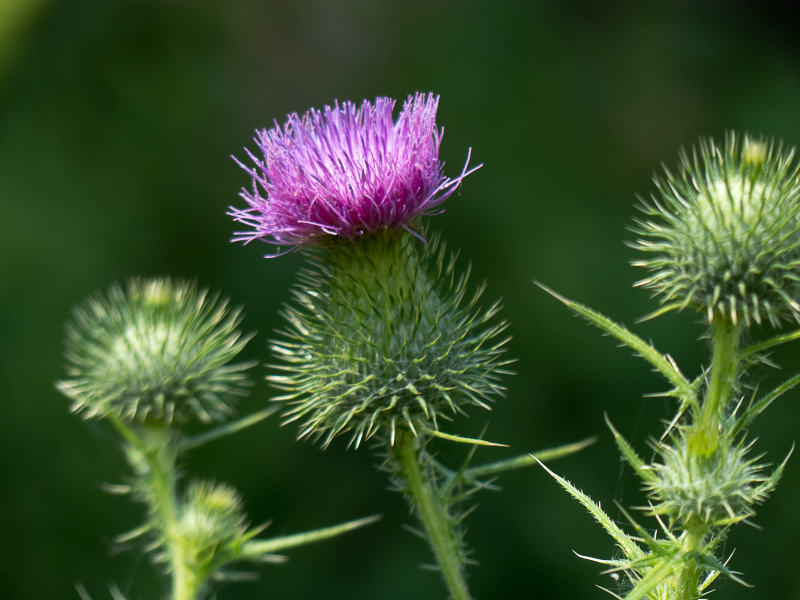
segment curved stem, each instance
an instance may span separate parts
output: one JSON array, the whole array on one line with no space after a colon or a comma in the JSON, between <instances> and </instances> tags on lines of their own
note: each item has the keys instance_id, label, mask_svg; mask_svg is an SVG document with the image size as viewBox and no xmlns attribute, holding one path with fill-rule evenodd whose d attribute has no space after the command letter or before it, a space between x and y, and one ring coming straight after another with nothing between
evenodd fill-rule
<instances>
[{"instance_id":1,"label":"curved stem","mask_svg":"<svg viewBox=\"0 0 800 600\"><path fill-rule=\"evenodd\" d=\"M401 430L398 434L397 444L398 448L396 452L402 467L402 474L408 483L408 490L425 528L438 563L453 600L472 600L464 577L461 560L458 555L459 541L453 530L452 522L447 513L446 508L436 493L435 487L427 479L420 465L419 442L410 432Z\"/></svg>"}]
</instances>

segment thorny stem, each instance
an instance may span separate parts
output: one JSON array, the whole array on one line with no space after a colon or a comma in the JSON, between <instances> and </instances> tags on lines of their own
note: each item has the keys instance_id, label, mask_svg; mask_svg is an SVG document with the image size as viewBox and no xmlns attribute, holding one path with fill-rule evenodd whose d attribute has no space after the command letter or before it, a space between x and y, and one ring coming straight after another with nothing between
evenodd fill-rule
<instances>
[{"instance_id":1,"label":"thorny stem","mask_svg":"<svg viewBox=\"0 0 800 600\"><path fill-rule=\"evenodd\" d=\"M453 600L472 600L465 580L458 552L459 541L454 534L452 523L432 483L426 479L420 466L419 441L409 431L400 430L396 439L397 448L396 452L402 466L402 474L408 485L408 491L413 499L413 504L418 511L426 531L438 563Z\"/></svg>"}]
</instances>

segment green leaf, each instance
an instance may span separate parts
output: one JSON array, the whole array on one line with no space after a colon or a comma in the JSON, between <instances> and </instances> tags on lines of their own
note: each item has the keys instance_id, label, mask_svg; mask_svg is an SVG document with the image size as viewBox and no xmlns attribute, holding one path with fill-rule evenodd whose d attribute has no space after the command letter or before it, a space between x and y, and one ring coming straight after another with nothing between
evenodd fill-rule
<instances>
[{"instance_id":1,"label":"green leaf","mask_svg":"<svg viewBox=\"0 0 800 600\"><path fill-rule=\"evenodd\" d=\"M654 562L666 556L671 556L674 551L674 544L670 547L670 540L658 540L649 533L636 521L632 517L628 511L619 503L615 501L616 506L634 528L642 541L649 546L651 550L651 554L638 561L640 562L645 561ZM666 532L669 536L669 531ZM672 536L673 541L675 536Z\"/></svg>"},{"instance_id":2,"label":"green leaf","mask_svg":"<svg viewBox=\"0 0 800 600\"><path fill-rule=\"evenodd\" d=\"M625 600L641 600L645 598L660 584L673 575L680 566L681 562L681 555L671 557L659 565L652 568L637 582L632 590L625 596Z\"/></svg>"},{"instance_id":3,"label":"green leaf","mask_svg":"<svg viewBox=\"0 0 800 600\"><path fill-rule=\"evenodd\" d=\"M615 540L628 558L637 559L644 557L644 551L637 545L633 539L620 529L608 515L589 497L570 483L570 482L554 473L539 460L539 464L552 476L575 498L582 504L597 521Z\"/></svg>"},{"instance_id":4,"label":"green leaf","mask_svg":"<svg viewBox=\"0 0 800 600\"><path fill-rule=\"evenodd\" d=\"M720 562L711 553L698 553L696 557L699 562L729 578L743 586L751 588L755 586L748 583L739 577L737 572L730 570L727 565Z\"/></svg>"},{"instance_id":5,"label":"green leaf","mask_svg":"<svg viewBox=\"0 0 800 600\"><path fill-rule=\"evenodd\" d=\"M463 471L464 478L475 479L514 469L521 468L564 457L577 452L589 446L597 441L597 437L593 436L583 440L569 444L538 451L513 458L468 468Z\"/></svg>"},{"instance_id":6,"label":"green leaf","mask_svg":"<svg viewBox=\"0 0 800 600\"><path fill-rule=\"evenodd\" d=\"M451 441L475 445L498 447L509 447L504 444L490 442L485 440L473 438L469 438L447 434L437 430L425 428L420 430L421 432L428 435Z\"/></svg>"},{"instance_id":7,"label":"green leaf","mask_svg":"<svg viewBox=\"0 0 800 600\"><path fill-rule=\"evenodd\" d=\"M222 425L210 431L183 439L178 445L178 453L182 453L231 434L235 433L260 422L279 410L279 406L272 406L263 410L245 417L233 422Z\"/></svg>"},{"instance_id":8,"label":"green leaf","mask_svg":"<svg viewBox=\"0 0 800 600\"><path fill-rule=\"evenodd\" d=\"M543 284L535 281L535 284L592 324L604 331L635 351L647 361L673 385L675 389L669 394L680 398L684 404L695 404L695 389L678 368L670 356L662 354L644 340L621 325L594 311L559 294Z\"/></svg>"},{"instance_id":9,"label":"green leaf","mask_svg":"<svg viewBox=\"0 0 800 600\"><path fill-rule=\"evenodd\" d=\"M238 558L258 559L261 555L267 555L294 547L328 539L373 523L380 519L382 515L376 515L322 529L265 540L255 540L249 541L242 547L242 552Z\"/></svg>"},{"instance_id":10,"label":"green leaf","mask_svg":"<svg viewBox=\"0 0 800 600\"><path fill-rule=\"evenodd\" d=\"M732 431L732 435L736 435L747 428L757 416L761 414L769 405L784 394L792 389L800 383L800 372L798 374L789 379L779 386L760 400L746 409L742 415L733 426Z\"/></svg>"},{"instance_id":11,"label":"green leaf","mask_svg":"<svg viewBox=\"0 0 800 600\"><path fill-rule=\"evenodd\" d=\"M719 571L713 570L707 576L703 582L698 586L699 592L704 592L710 585L714 581L719 577L720 573Z\"/></svg>"},{"instance_id":12,"label":"green leaf","mask_svg":"<svg viewBox=\"0 0 800 600\"><path fill-rule=\"evenodd\" d=\"M740 351L740 359L745 359L771 348L781 344L800 339L800 329L786 334L782 334L751 346Z\"/></svg>"},{"instance_id":13,"label":"green leaf","mask_svg":"<svg viewBox=\"0 0 800 600\"><path fill-rule=\"evenodd\" d=\"M645 463L638 455L629 444L614 427L606 413L605 419L608 426L614 435L615 441L620 451L625 459L641 478L647 482L657 481L658 477L649 469Z\"/></svg>"}]
</instances>

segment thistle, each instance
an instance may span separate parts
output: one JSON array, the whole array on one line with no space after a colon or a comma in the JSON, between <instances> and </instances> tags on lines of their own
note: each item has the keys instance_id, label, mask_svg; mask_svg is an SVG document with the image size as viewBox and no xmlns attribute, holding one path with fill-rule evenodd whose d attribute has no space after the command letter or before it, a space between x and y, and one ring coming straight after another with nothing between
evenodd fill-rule
<instances>
[{"instance_id":1,"label":"thistle","mask_svg":"<svg viewBox=\"0 0 800 600\"><path fill-rule=\"evenodd\" d=\"M793 164L794 149L784 150L783 145L729 133L722 148L710 140L704 140L690 155L683 152L677 173L656 177L655 182L661 196L642 206L646 219L637 221L636 232L641 236L635 247L647 253L649 258L633 263L652 271L651 275L637 284L653 290L664 306L660 312L691 307L704 312L709 322L717 318L760 324L764 318L775 326L787 319L800 323L800 214L800 166Z\"/></svg>"},{"instance_id":2,"label":"thistle","mask_svg":"<svg viewBox=\"0 0 800 600\"><path fill-rule=\"evenodd\" d=\"M182 426L193 417L203 422L223 421L234 412L234 402L250 385L245 372L252 363L232 363L251 336L243 336L236 328L240 321L240 310L229 313L226 306L194 286L165 279L131 280L125 293L115 284L106 297L95 295L73 311L74 320L67 325L67 354L70 378L57 383L57 387L73 401L73 409L88 418L102 418L110 422L123 438L126 456L135 476L130 485L111 487L114 491L126 493L147 506L148 520L144 525L118 538L122 542L149 536L148 548L172 579L171 600L199 600L209 595L211 582L226 579L228 565L237 562L278 562L283 558L274 554L282 549L331 537L373 521L365 519L298 535L261 540L255 538L265 527L249 529L238 494L231 488L222 484L192 483L183 495L178 490L177 461L187 451L261 421L274 411L268 410L190 437Z\"/></svg>"},{"instance_id":3,"label":"thistle","mask_svg":"<svg viewBox=\"0 0 800 600\"><path fill-rule=\"evenodd\" d=\"M508 361L502 357L504 323L493 323L497 304L483 312L477 304L482 288L468 297L467 275L455 272L455 257L448 257L438 239L423 240L421 218L439 208L470 172L466 166L455 180L444 177L438 155L442 134L434 125L438 96L418 94L407 99L396 121L392 116L393 101L385 97L357 108L348 102L298 116L292 114L285 126L259 132L257 140L263 159L248 152L255 166L242 166L252 178L252 190L241 193L250 208L230 210L232 217L252 229L234 234L234 241L260 241L306 250L311 265L301 273L292 304L283 310L288 326L272 345L279 373L269 378L287 403L286 421L300 421L300 437L320 438L325 447L338 435L348 435L354 447L373 437L383 442L395 487L405 493L422 522L451 596L457 600L470 599L463 568L467 554L454 505L464 489L473 491L485 485L465 470L450 472L425 450L432 436L475 444L487 444L440 431L441 424L474 405L485 409L504 389L500 381ZM527 456L523 461L489 468L488 473L534 462ZM561 456L578 448L574 446L556 453Z\"/></svg>"},{"instance_id":4,"label":"thistle","mask_svg":"<svg viewBox=\"0 0 800 600\"><path fill-rule=\"evenodd\" d=\"M57 383L58 388L73 401L73 410L89 418L113 415L128 423L160 422L181 424L193 417L203 422L222 421L233 413L235 400L244 395L250 383L244 373L253 363L230 363L252 336L243 336L236 328L240 321L240 310L229 312L225 302L219 303L204 290L199 292L195 285L163 279L143 280L131 279L125 292L117 285L112 286L106 297L98 294L73 310L73 321L67 325L67 354L70 378Z\"/></svg>"},{"instance_id":5,"label":"thistle","mask_svg":"<svg viewBox=\"0 0 800 600\"><path fill-rule=\"evenodd\" d=\"M598 561L626 573L631 587L624 599L698 600L720 574L744 583L719 552L731 526L755 516L755 509L775 488L786 461L771 471L751 453L753 444L744 438L753 420L775 400L800 383L798 374L768 393L745 402L742 391L748 387L744 378L748 366L767 359L768 350L800 337L800 330L764 340L742 349L742 336L758 337L757 326L765 320L776 326L786 320L800 322L796 298L800 289L800 169L793 164L794 149L784 152L779 144L729 134L722 150L711 140L702 142L690 159L684 152L678 175L654 178L661 195L644 206L649 219L636 221L641 239L633 246L648 253L648 259L634 263L654 273L639 283L660 295L663 306L650 317L675 309L693 308L705 314L712 362L694 382L686 378L673 360L619 324L544 287L575 312L638 353L673 386L667 394L678 401L677 413L659 439L650 441L656 456L652 463L645 462L609 422L622 455L638 475L649 500L645 511L656 518L663 533L656 538L625 512L636 531L636 537L627 534L588 497L564 479L552 474L610 533L624 553L624 559Z\"/></svg>"},{"instance_id":6,"label":"thistle","mask_svg":"<svg viewBox=\"0 0 800 600\"><path fill-rule=\"evenodd\" d=\"M195 481L188 487L178 519L177 527L185 543L185 559L191 571L197 573L204 579L222 575L221 567L239 558L248 538L246 518L244 514L241 499L235 490L230 486L203 481Z\"/></svg>"}]
</instances>

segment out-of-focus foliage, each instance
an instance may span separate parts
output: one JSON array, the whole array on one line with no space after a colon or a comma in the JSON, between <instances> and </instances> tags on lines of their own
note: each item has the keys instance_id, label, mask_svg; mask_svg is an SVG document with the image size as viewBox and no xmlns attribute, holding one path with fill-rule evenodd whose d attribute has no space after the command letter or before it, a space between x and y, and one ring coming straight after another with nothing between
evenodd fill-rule
<instances>
[{"instance_id":1,"label":"out-of-focus foliage","mask_svg":"<svg viewBox=\"0 0 800 600\"><path fill-rule=\"evenodd\" d=\"M800 43L796 37L797 10L782 2L545 2L306 0L203 2L184 0L61 0L9 4L0 0L0 342L3 413L0 419L0 596L22 600L78 598L72 583L80 580L97 600L113 581L132 599L158 597L159 591L141 548L114 554L111 539L141 522L124 500L102 492L102 482L119 483L125 458L107 450L116 438L99 422L85 427L50 383L63 377L63 325L76 301L133 275L191 278L247 307L242 329L260 332L244 352L244 360L267 360L266 341L281 324L278 314L302 261L298 255L265 261L269 246L229 244L235 225L225 213L249 179L228 156L244 157L256 129L335 100L406 96L418 90L441 94L437 122L446 129L442 150L446 176L457 176L469 146L482 169L469 177L431 226L473 266L473 281L488 280L487 298L502 297L518 376L507 378L508 395L495 404L487 438L511 445L510 450L479 449L476 464L599 434L601 441L558 467L619 521L612 499L638 506L644 498L620 460L602 417L606 411L622 435L640 448L673 412L670 399L641 398L660 384L657 376L578 321L531 283L534 278L629 325L652 308L647 292L630 288L642 274L629 266L635 196L653 191L650 177L663 161L674 166L679 146L732 129L800 144ZM372 599L441 598L438 575L413 569L430 558L425 544L399 527L410 520L403 500L381 487L371 452L322 451L269 419L257 427L193 453L188 471L209 479L221 473L240 491L254 524L274 517L287 533L381 512L384 519L361 533L293 552L291 562L252 581L221 589L220 600L272 597ZM470 521L469 542L480 565L469 570L475 597L593 597L599 568L572 555L608 556L613 544L544 472L523 469L503 477L504 494L485 494ZM758 513L763 531L743 527L730 540L756 591L726 583L718 593L734 600L759 597L800 599L800 519L790 517L800 501L800 472L789 460L782 484ZM683 312L635 327L683 364L703 363L694 316ZM760 445L781 457L800 432L798 400L790 392L753 426ZM246 415L261 408L273 392L261 381L239 409ZM800 353L787 345L778 361L795 373ZM442 459L457 465L459 449L441 445ZM785 377L764 367L765 390ZM482 418L468 424L461 434L478 437Z\"/></svg>"},{"instance_id":2,"label":"out-of-focus foliage","mask_svg":"<svg viewBox=\"0 0 800 600\"><path fill-rule=\"evenodd\" d=\"M0 79L2 79L5 69L10 68L17 60L22 52L20 46L23 46L32 24L36 19L41 11L49 4L48 0L5 0L0 6Z\"/></svg>"}]
</instances>

